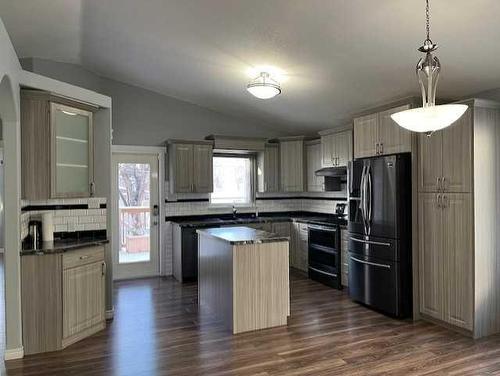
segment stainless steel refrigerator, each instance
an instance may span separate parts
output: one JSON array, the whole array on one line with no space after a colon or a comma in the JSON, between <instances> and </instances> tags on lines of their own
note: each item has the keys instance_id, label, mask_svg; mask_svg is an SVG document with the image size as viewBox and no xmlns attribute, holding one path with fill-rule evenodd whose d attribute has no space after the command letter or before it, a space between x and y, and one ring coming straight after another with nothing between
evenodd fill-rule
<instances>
[{"instance_id":1,"label":"stainless steel refrigerator","mask_svg":"<svg viewBox=\"0 0 500 376\"><path fill-rule=\"evenodd\" d=\"M411 224L412 217L411 208L411 154L399 154L395 155L354 160L349 167L349 220L348 224L349 236L349 294L352 299L389 315L401 318L411 316L412 307Z\"/></svg>"}]
</instances>

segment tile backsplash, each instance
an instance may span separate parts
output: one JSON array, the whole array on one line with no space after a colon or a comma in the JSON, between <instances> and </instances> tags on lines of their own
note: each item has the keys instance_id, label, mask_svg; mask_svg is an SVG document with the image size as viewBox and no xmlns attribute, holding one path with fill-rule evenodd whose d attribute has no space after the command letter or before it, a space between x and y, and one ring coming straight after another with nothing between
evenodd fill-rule
<instances>
[{"instance_id":1,"label":"tile backsplash","mask_svg":"<svg viewBox=\"0 0 500 376\"><path fill-rule=\"evenodd\" d=\"M91 197L93 198L75 199L54 199L39 201L21 201L22 210L20 224L21 222L21 241L28 235L28 224L31 219L40 218L41 213L52 212L53 218L54 232L68 232L98 230L107 230L107 217L106 198L101 198Z\"/></svg>"}]
</instances>

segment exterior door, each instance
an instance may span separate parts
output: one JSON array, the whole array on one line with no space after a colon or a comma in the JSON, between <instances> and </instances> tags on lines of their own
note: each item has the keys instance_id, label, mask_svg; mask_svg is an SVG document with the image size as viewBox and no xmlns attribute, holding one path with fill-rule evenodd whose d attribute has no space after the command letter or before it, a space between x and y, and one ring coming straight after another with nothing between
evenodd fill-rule
<instances>
[{"instance_id":1,"label":"exterior door","mask_svg":"<svg viewBox=\"0 0 500 376\"><path fill-rule=\"evenodd\" d=\"M114 279L121 279L154 276L159 275L159 180L158 176L159 164L158 154L135 154L113 153L113 170L114 188L113 196L116 220L114 222L113 234L118 234L114 243L117 247L113 251Z\"/></svg>"}]
</instances>

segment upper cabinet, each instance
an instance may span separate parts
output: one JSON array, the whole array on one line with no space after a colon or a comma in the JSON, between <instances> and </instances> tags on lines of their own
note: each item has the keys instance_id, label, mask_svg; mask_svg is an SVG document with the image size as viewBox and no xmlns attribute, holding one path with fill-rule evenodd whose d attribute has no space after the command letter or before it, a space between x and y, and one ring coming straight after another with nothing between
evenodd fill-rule
<instances>
[{"instance_id":1,"label":"upper cabinet","mask_svg":"<svg viewBox=\"0 0 500 376\"><path fill-rule=\"evenodd\" d=\"M407 104L389 110L360 117L354 119L354 157L359 158L407 152L411 152L412 144L411 132L400 127L390 118L391 114L409 109L411 105Z\"/></svg>"},{"instance_id":2,"label":"upper cabinet","mask_svg":"<svg viewBox=\"0 0 500 376\"><path fill-rule=\"evenodd\" d=\"M321 151L321 140L314 140L312 141L307 141L305 146L306 152L306 160L307 192L319 192L324 191L324 177L315 175L315 172L320 169L322 164Z\"/></svg>"},{"instance_id":3,"label":"upper cabinet","mask_svg":"<svg viewBox=\"0 0 500 376\"><path fill-rule=\"evenodd\" d=\"M304 170L305 165L304 142L304 137L291 137L280 139L280 173L281 191L286 192L303 192L305 187L305 177Z\"/></svg>"},{"instance_id":4,"label":"upper cabinet","mask_svg":"<svg viewBox=\"0 0 500 376\"><path fill-rule=\"evenodd\" d=\"M279 192L280 188L279 169L279 144L275 143L269 143L265 145L264 151L258 153L257 164L258 192Z\"/></svg>"},{"instance_id":5,"label":"upper cabinet","mask_svg":"<svg viewBox=\"0 0 500 376\"><path fill-rule=\"evenodd\" d=\"M92 108L83 104L73 103L67 100L54 97L47 93L26 90L21 93L21 153L22 175L22 198L32 200L43 200L51 198L86 197L93 195L95 188L93 178L94 168L93 117Z\"/></svg>"},{"instance_id":6,"label":"upper cabinet","mask_svg":"<svg viewBox=\"0 0 500 376\"><path fill-rule=\"evenodd\" d=\"M168 149L169 169L169 181L171 193L209 193L213 191L213 142L209 141L198 141L170 140L167 144Z\"/></svg>"},{"instance_id":7,"label":"upper cabinet","mask_svg":"<svg viewBox=\"0 0 500 376\"><path fill-rule=\"evenodd\" d=\"M469 108L461 118L451 126L440 131L433 133L430 137L423 134L419 136L419 183L418 187L420 192L451 192L464 193L471 192L472 186L472 163L473 159L472 136L473 131L472 122L472 110Z\"/></svg>"},{"instance_id":8,"label":"upper cabinet","mask_svg":"<svg viewBox=\"0 0 500 376\"><path fill-rule=\"evenodd\" d=\"M352 130L345 130L347 131L336 132L328 131L320 132L321 138L321 163L323 167L328 167L347 166L347 164L352 158L353 152Z\"/></svg>"}]
</instances>

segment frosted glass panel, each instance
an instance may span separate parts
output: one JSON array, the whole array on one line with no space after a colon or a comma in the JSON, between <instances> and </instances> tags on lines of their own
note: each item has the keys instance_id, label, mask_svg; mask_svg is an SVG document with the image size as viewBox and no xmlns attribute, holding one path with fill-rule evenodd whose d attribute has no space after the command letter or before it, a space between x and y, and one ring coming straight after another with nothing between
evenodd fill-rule
<instances>
[{"instance_id":1,"label":"frosted glass panel","mask_svg":"<svg viewBox=\"0 0 500 376\"><path fill-rule=\"evenodd\" d=\"M89 192L89 177L90 179L89 153L90 120L88 116L74 112L69 108L64 107L63 109L57 108L55 112L55 149L56 189L56 193L61 195L70 194L85 194Z\"/></svg>"}]
</instances>

